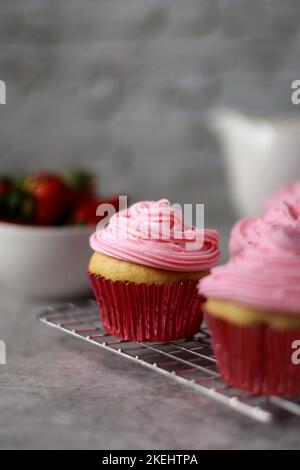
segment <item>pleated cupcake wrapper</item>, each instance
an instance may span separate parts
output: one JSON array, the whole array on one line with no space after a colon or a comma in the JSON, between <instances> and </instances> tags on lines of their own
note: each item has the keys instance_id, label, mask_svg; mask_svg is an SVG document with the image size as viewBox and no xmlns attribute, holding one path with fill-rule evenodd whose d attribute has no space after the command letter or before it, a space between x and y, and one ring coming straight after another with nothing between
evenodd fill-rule
<instances>
[{"instance_id":1,"label":"pleated cupcake wrapper","mask_svg":"<svg viewBox=\"0 0 300 470\"><path fill-rule=\"evenodd\" d=\"M199 331L203 317L202 310L203 299L197 295L197 281L184 281L168 285L140 284L118 281L114 282L92 273L88 273L99 308L105 330L111 335L125 340L154 342L159 341L167 341L191 337Z\"/></svg>"},{"instance_id":2,"label":"pleated cupcake wrapper","mask_svg":"<svg viewBox=\"0 0 300 470\"><path fill-rule=\"evenodd\" d=\"M300 330L277 330L268 326L240 326L219 318L206 314L206 319L212 335L213 346L221 376L227 384L254 394L271 396L272 395L291 397L300 395L300 365L294 364L291 357L295 351L292 347L293 342L300 339Z\"/></svg>"}]
</instances>

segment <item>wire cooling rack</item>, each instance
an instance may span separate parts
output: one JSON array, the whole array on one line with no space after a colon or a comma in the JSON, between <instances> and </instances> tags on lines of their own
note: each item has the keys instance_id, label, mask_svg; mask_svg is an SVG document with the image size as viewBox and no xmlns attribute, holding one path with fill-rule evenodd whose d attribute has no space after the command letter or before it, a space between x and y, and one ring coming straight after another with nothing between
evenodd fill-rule
<instances>
[{"instance_id":1,"label":"wire cooling rack","mask_svg":"<svg viewBox=\"0 0 300 470\"><path fill-rule=\"evenodd\" d=\"M162 343L142 343L124 341L109 335L104 331L100 320L97 305L92 299L84 302L68 303L49 308L41 313L39 318L43 323L102 348L106 349L167 376L193 388L203 394L229 407L262 423L268 423L275 419L282 419L291 415L300 417L300 398L293 400L289 400L277 397L270 397L254 396L225 385L218 372L208 333L204 327L194 338Z\"/></svg>"}]
</instances>

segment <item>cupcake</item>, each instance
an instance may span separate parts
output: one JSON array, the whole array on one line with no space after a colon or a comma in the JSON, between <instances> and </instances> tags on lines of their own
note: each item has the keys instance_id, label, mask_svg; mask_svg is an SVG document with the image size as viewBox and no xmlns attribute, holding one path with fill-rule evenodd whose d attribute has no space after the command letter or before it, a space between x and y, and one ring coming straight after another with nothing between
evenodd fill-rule
<instances>
[{"instance_id":1,"label":"cupcake","mask_svg":"<svg viewBox=\"0 0 300 470\"><path fill-rule=\"evenodd\" d=\"M211 274L199 282L199 293L208 299L204 307L211 332L214 350L221 375L226 383L254 394L290 396L300 395L300 367L293 359L295 341L300 340L300 223L289 225L266 225L255 244L249 244L225 265L212 269Z\"/></svg>"},{"instance_id":2,"label":"cupcake","mask_svg":"<svg viewBox=\"0 0 300 470\"><path fill-rule=\"evenodd\" d=\"M98 303L104 327L109 334L126 340L139 341L168 341L192 336L198 332L203 317L202 310L203 297L197 295L197 283L200 278L208 274L210 268L215 265L218 259L218 233L214 230L201 230L184 225L182 212L172 209L167 199L156 202L140 202L114 215L104 229L93 234L90 240L91 247L94 251L89 264L88 274Z\"/></svg>"}]
</instances>

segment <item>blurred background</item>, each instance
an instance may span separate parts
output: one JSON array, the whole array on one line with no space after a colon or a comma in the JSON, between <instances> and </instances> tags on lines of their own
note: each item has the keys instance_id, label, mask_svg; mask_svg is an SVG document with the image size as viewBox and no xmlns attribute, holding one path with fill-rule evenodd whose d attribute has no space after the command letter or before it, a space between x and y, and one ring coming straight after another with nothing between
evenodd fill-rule
<instances>
[{"instance_id":1,"label":"blurred background","mask_svg":"<svg viewBox=\"0 0 300 470\"><path fill-rule=\"evenodd\" d=\"M7 104L0 107L0 172L14 172L43 168L51 170L73 166L85 166L102 175L101 186L105 193L129 192L134 200L166 197L175 202L206 202L206 225L213 225L227 233L236 216L229 198L230 185L226 184L221 146L207 125L207 113L211 108L230 107L249 113L263 113L268 116L287 111L297 111L291 101L291 82L300 77L300 2L295 0L140 0L18 0L2 0L0 7L0 78L7 84ZM247 139L240 148L247 146Z\"/></svg>"}]
</instances>

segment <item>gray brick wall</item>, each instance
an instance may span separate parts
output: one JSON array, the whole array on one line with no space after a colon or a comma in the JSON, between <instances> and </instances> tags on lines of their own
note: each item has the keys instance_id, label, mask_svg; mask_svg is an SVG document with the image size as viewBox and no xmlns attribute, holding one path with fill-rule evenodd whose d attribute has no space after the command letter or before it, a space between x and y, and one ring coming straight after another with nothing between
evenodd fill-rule
<instances>
[{"instance_id":1,"label":"gray brick wall","mask_svg":"<svg viewBox=\"0 0 300 470\"><path fill-rule=\"evenodd\" d=\"M211 106L228 105L255 111L276 111L289 109L290 82L300 77L300 1L294 0L151 0L2 0L0 6L0 78L7 82L7 106L0 106L0 163L2 171L38 167L55 168L70 165L86 164L103 174L104 191L129 190L135 199L165 197L184 202L200 200L219 207L221 221L229 215L220 154L215 142L206 129L204 115Z\"/></svg>"}]
</instances>

